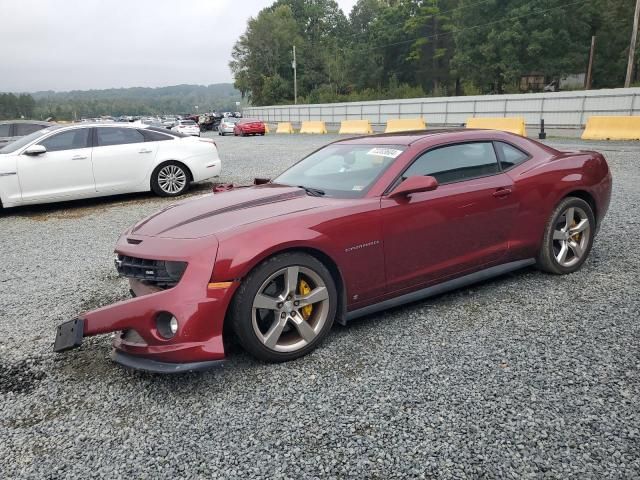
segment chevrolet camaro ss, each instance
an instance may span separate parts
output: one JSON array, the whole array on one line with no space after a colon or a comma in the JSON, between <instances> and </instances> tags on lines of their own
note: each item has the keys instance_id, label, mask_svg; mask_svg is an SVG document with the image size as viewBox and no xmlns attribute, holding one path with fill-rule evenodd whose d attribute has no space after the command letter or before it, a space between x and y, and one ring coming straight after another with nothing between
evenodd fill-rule
<instances>
[{"instance_id":1,"label":"chevrolet camaro ss","mask_svg":"<svg viewBox=\"0 0 640 480\"><path fill-rule=\"evenodd\" d=\"M176 372L209 368L225 359L224 336L234 333L242 347L260 360L278 362L294 359L316 349L336 321L344 325L351 319L424 298L531 265L551 274L570 274L581 268L609 206L612 178L604 156L594 151L561 151L515 134L488 130L443 130L369 136L340 140L315 151L272 180L175 203L133 225L117 240L115 265L120 275L128 278L133 298L82 314L58 327L54 351L63 351L80 345L83 337L115 332L113 359L126 366L158 372Z\"/></svg>"}]
</instances>

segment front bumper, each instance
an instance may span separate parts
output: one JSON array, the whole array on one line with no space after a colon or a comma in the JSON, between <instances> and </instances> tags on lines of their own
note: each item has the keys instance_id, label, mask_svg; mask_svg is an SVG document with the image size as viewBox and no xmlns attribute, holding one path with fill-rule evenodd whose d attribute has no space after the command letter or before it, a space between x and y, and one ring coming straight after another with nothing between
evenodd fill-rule
<instances>
[{"instance_id":1,"label":"front bumper","mask_svg":"<svg viewBox=\"0 0 640 480\"><path fill-rule=\"evenodd\" d=\"M80 345L84 337L108 333L117 332L113 344L115 349L114 360L130 367L159 372L176 372L208 368L225 358L222 333L225 315L238 283L209 284L217 252L217 241L214 236L187 240L127 235L123 235L118 242L116 252L123 255L160 260L181 260L189 262L181 280L175 287L165 290L149 288L137 281L130 281L136 297L81 314L77 320L59 326L53 351L61 352ZM157 329L156 319L159 312L169 312L179 320L178 330L173 338L165 339ZM142 242L138 244L128 243L131 239ZM166 252L182 254L179 258ZM131 331L136 335L125 335Z\"/></svg>"}]
</instances>

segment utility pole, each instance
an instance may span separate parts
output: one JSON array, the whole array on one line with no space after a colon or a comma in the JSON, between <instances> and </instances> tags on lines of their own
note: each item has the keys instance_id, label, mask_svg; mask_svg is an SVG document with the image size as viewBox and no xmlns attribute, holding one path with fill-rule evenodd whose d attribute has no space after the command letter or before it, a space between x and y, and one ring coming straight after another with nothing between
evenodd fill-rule
<instances>
[{"instance_id":1,"label":"utility pole","mask_svg":"<svg viewBox=\"0 0 640 480\"><path fill-rule=\"evenodd\" d=\"M591 89L592 81L592 76L593 64L595 45L595 40L596 36L594 34L591 39L591 44L589 58L587 74L585 81L585 90Z\"/></svg>"},{"instance_id":2,"label":"utility pole","mask_svg":"<svg viewBox=\"0 0 640 480\"><path fill-rule=\"evenodd\" d=\"M297 74L296 53L296 48L294 44L293 49L293 57L292 66L294 74L294 104L297 104Z\"/></svg>"},{"instance_id":3,"label":"utility pole","mask_svg":"<svg viewBox=\"0 0 640 480\"><path fill-rule=\"evenodd\" d=\"M629 49L629 53L627 69L625 83L625 88L628 88L630 85L633 68L634 59L635 55L635 49L637 36L639 16L640 10L640 0L636 0L636 5L635 9L633 26L630 45Z\"/></svg>"}]
</instances>

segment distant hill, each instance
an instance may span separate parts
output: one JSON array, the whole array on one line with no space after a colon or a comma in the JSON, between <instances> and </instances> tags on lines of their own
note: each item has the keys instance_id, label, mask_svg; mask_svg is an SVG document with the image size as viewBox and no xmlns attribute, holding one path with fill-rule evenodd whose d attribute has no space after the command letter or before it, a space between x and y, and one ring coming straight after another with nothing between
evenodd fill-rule
<instances>
[{"instance_id":1,"label":"distant hill","mask_svg":"<svg viewBox=\"0 0 640 480\"><path fill-rule=\"evenodd\" d=\"M146 115L195 112L197 104L199 113L213 110L222 111L233 111L237 109L235 102L240 100L240 92L229 83L206 85L181 85L153 88L141 87L95 90L77 90L65 92L41 91L30 94L36 101L35 116L43 118L54 116L58 119L69 119L107 115Z\"/></svg>"}]
</instances>

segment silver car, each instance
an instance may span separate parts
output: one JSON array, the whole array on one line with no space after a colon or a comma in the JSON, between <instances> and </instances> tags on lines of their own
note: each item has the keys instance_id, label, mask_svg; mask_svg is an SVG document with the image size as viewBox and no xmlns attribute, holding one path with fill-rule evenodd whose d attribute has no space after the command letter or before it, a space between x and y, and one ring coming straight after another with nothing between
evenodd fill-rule
<instances>
[{"instance_id":1,"label":"silver car","mask_svg":"<svg viewBox=\"0 0 640 480\"><path fill-rule=\"evenodd\" d=\"M224 117L221 121L218 127L219 136L220 135L224 136L225 134L229 133L233 134L235 124L241 119L230 117Z\"/></svg>"},{"instance_id":2,"label":"silver car","mask_svg":"<svg viewBox=\"0 0 640 480\"><path fill-rule=\"evenodd\" d=\"M34 120L10 120L8 121L0 121L0 148L9 143L19 138L48 127L54 125L54 123Z\"/></svg>"}]
</instances>

